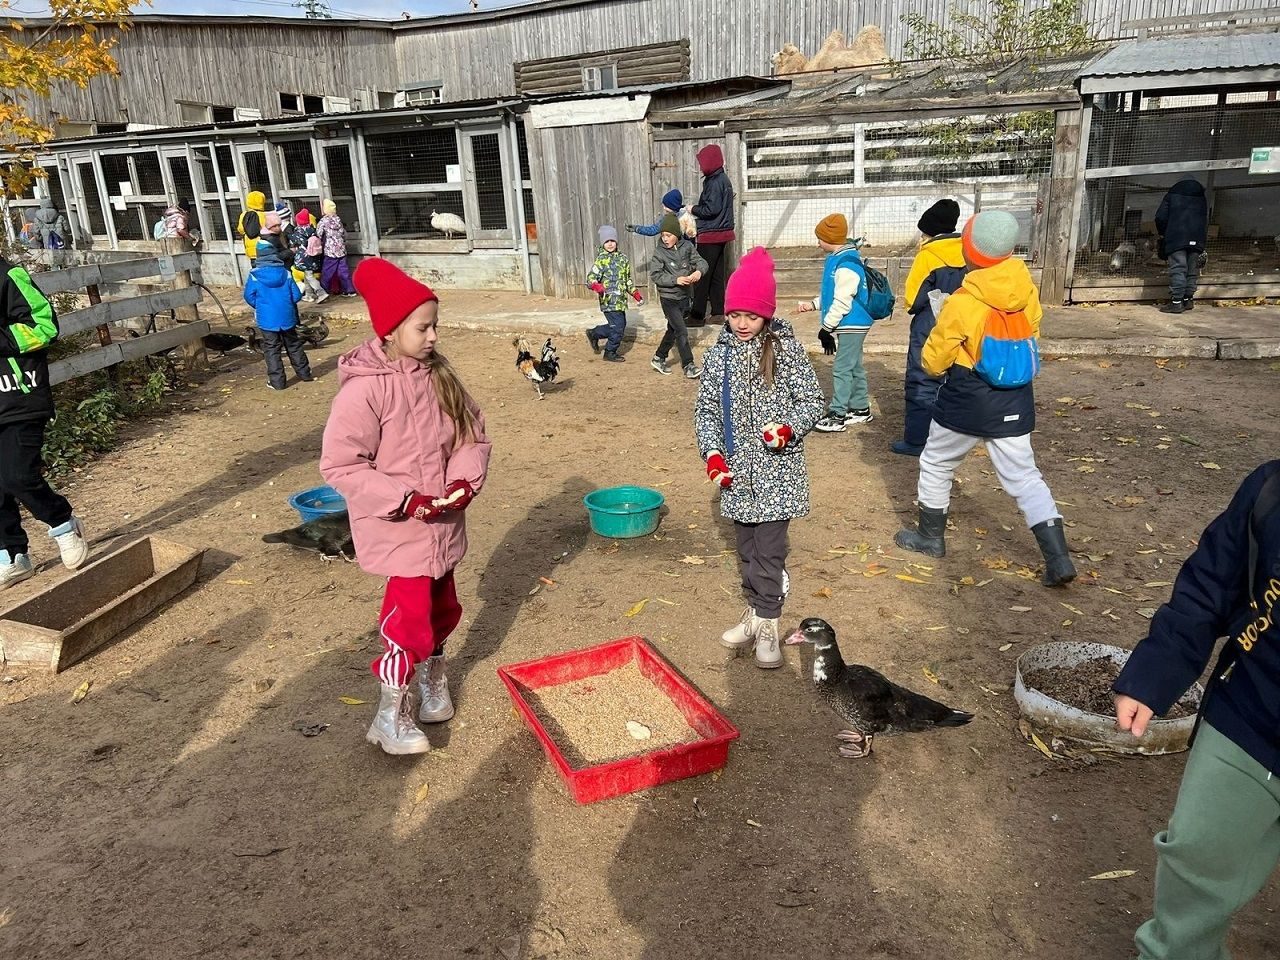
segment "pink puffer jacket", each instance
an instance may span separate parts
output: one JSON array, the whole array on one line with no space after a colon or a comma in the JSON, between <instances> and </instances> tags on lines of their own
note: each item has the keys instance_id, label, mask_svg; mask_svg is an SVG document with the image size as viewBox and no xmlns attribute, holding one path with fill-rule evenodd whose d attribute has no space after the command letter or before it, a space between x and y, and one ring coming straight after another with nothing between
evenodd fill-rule
<instances>
[{"instance_id":1,"label":"pink puffer jacket","mask_svg":"<svg viewBox=\"0 0 1280 960\"><path fill-rule=\"evenodd\" d=\"M479 410L471 403L478 422L478 437L454 450L454 425L438 403L432 372L413 359L388 360L378 340L370 340L340 358L338 366L340 385L325 429L320 467L323 477L346 498L358 561L365 571L380 576L442 576L456 566L466 552L465 512L448 511L426 523L396 516L411 490L438 497L452 480L466 480L478 493L485 479L491 448Z\"/></svg>"}]
</instances>

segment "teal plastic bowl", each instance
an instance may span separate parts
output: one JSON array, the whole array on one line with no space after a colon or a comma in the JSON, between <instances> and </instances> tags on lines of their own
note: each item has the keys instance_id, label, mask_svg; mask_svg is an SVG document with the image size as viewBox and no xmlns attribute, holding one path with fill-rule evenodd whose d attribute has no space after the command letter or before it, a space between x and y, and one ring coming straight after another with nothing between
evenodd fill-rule
<instances>
[{"instance_id":1,"label":"teal plastic bowl","mask_svg":"<svg viewBox=\"0 0 1280 960\"><path fill-rule=\"evenodd\" d=\"M622 486L600 489L587 494L583 501L589 513L591 529L598 535L613 539L620 539L647 536L655 531L659 522L659 513L664 501L663 495L656 490L635 486Z\"/></svg>"}]
</instances>

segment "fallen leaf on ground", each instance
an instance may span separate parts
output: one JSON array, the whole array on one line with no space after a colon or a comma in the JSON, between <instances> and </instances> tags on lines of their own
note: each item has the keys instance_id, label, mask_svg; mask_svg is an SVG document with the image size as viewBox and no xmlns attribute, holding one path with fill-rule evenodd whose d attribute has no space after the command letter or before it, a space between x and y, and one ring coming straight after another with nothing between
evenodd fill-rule
<instances>
[{"instance_id":1,"label":"fallen leaf on ground","mask_svg":"<svg viewBox=\"0 0 1280 960\"><path fill-rule=\"evenodd\" d=\"M1221 469L1220 465L1214 462L1200 462L1200 465L1204 468L1210 470L1219 470Z\"/></svg>"},{"instance_id":2,"label":"fallen leaf on ground","mask_svg":"<svg viewBox=\"0 0 1280 960\"><path fill-rule=\"evenodd\" d=\"M930 582L905 573L899 573L895 575L898 580L911 583L922 584Z\"/></svg>"},{"instance_id":3,"label":"fallen leaf on ground","mask_svg":"<svg viewBox=\"0 0 1280 960\"><path fill-rule=\"evenodd\" d=\"M747 824L757 828L761 828L762 826L761 824L752 819L747 819L746 822Z\"/></svg>"},{"instance_id":4,"label":"fallen leaf on ground","mask_svg":"<svg viewBox=\"0 0 1280 960\"><path fill-rule=\"evenodd\" d=\"M876 562L872 562L862 574L867 578L878 576L889 572L888 568Z\"/></svg>"},{"instance_id":5,"label":"fallen leaf on ground","mask_svg":"<svg viewBox=\"0 0 1280 960\"><path fill-rule=\"evenodd\" d=\"M940 684L940 680L938 674L935 672L937 668L937 664L930 664L922 668L922 673L926 679L935 684Z\"/></svg>"},{"instance_id":6,"label":"fallen leaf on ground","mask_svg":"<svg viewBox=\"0 0 1280 960\"><path fill-rule=\"evenodd\" d=\"M998 652L1006 652L1012 648L1012 643L1005 643L998 648Z\"/></svg>"},{"instance_id":7,"label":"fallen leaf on ground","mask_svg":"<svg viewBox=\"0 0 1280 960\"><path fill-rule=\"evenodd\" d=\"M1153 618L1156 612L1156 608L1146 607L1148 608L1139 608L1136 612L1144 618L1149 620Z\"/></svg>"},{"instance_id":8,"label":"fallen leaf on ground","mask_svg":"<svg viewBox=\"0 0 1280 960\"><path fill-rule=\"evenodd\" d=\"M1023 606L1010 606L1009 609L1014 612L1029 612L1033 609L1031 607Z\"/></svg>"},{"instance_id":9,"label":"fallen leaf on ground","mask_svg":"<svg viewBox=\"0 0 1280 960\"><path fill-rule=\"evenodd\" d=\"M251 684L251 689L253 693L264 693L272 687L275 681L273 677L257 678Z\"/></svg>"},{"instance_id":10,"label":"fallen leaf on ground","mask_svg":"<svg viewBox=\"0 0 1280 960\"><path fill-rule=\"evenodd\" d=\"M414 801L415 805L422 803L428 797L430 790L430 785L427 783L423 783L418 789L415 794Z\"/></svg>"},{"instance_id":11,"label":"fallen leaf on ground","mask_svg":"<svg viewBox=\"0 0 1280 960\"><path fill-rule=\"evenodd\" d=\"M555 586L557 582L553 580L546 577L539 577L539 581L543 584L547 586Z\"/></svg>"},{"instance_id":12,"label":"fallen leaf on ground","mask_svg":"<svg viewBox=\"0 0 1280 960\"><path fill-rule=\"evenodd\" d=\"M624 616L630 618L634 617L641 613L645 606L650 600L646 598L637 602L629 609L625 612Z\"/></svg>"},{"instance_id":13,"label":"fallen leaf on ground","mask_svg":"<svg viewBox=\"0 0 1280 960\"><path fill-rule=\"evenodd\" d=\"M1046 757L1053 760L1057 757L1033 730L1030 734L1030 739L1033 746Z\"/></svg>"},{"instance_id":14,"label":"fallen leaf on ground","mask_svg":"<svg viewBox=\"0 0 1280 960\"><path fill-rule=\"evenodd\" d=\"M233 579L225 581L227 584L234 585L252 585L254 581L243 579Z\"/></svg>"},{"instance_id":15,"label":"fallen leaf on ground","mask_svg":"<svg viewBox=\"0 0 1280 960\"><path fill-rule=\"evenodd\" d=\"M684 564L693 565L705 565L705 559L699 556L691 555L685 555L679 562Z\"/></svg>"},{"instance_id":16,"label":"fallen leaf on ground","mask_svg":"<svg viewBox=\"0 0 1280 960\"><path fill-rule=\"evenodd\" d=\"M1136 875L1137 871L1130 869L1125 870L1115 870L1107 871L1089 877L1088 880L1109 880L1125 878Z\"/></svg>"},{"instance_id":17,"label":"fallen leaf on ground","mask_svg":"<svg viewBox=\"0 0 1280 960\"><path fill-rule=\"evenodd\" d=\"M84 700L92 686L93 680L86 680L76 688L70 702L73 704L77 704Z\"/></svg>"},{"instance_id":18,"label":"fallen leaf on ground","mask_svg":"<svg viewBox=\"0 0 1280 960\"><path fill-rule=\"evenodd\" d=\"M349 696L339 696L339 701L347 705L362 705L367 703L369 701Z\"/></svg>"},{"instance_id":19,"label":"fallen leaf on ground","mask_svg":"<svg viewBox=\"0 0 1280 960\"><path fill-rule=\"evenodd\" d=\"M830 587L824 587L812 594L813 597L818 598L831 599L833 596L833 592Z\"/></svg>"}]
</instances>

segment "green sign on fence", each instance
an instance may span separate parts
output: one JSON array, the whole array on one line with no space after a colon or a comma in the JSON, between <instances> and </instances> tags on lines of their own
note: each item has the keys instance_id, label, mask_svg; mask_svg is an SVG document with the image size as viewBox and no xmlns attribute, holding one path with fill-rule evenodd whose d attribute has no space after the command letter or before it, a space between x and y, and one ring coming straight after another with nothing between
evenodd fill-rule
<instances>
[{"instance_id":1,"label":"green sign on fence","mask_svg":"<svg viewBox=\"0 0 1280 960\"><path fill-rule=\"evenodd\" d=\"M1249 174L1271 174L1280 173L1280 147L1254 147L1251 151Z\"/></svg>"}]
</instances>

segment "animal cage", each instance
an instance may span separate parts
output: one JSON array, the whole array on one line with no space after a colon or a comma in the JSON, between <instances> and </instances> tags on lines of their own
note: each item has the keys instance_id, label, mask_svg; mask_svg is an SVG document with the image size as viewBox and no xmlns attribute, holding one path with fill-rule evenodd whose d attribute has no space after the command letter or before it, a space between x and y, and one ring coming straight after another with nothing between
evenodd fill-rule
<instances>
[{"instance_id":1,"label":"animal cage","mask_svg":"<svg viewBox=\"0 0 1280 960\"><path fill-rule=\"evenodd\" d=\"M1280 174L1249 172L1252 147L1280 143L1280 113L1275 86L1233 92L1182 93L1172 96L1135 91L1100 94L1093 98L1085 173L1070 280L1072 300L1159 298L1167 282L1167 262L1160 257L1155 215L1167 191L1179 180L1193 177L1205 187L1209 210L1206 259L1199 278L1205 295L1241 296L1267 293L1266 285L1280 283L1280 231L1272 211L1280 208Z\"/></svg>"},{"instance_id":2,"label":"animal cage","mask_svg":"<svg viewBox=\"0 0 1280 960\"><path fill-rule=\"evenodd\" d=\"M960 202L962 219L985 207L998 207L1015 214L1021 226L1018 254L1028 257L1035 248L1035 208L1051 166L1055 116L1052 110L1003 115L971 115L935 120L852 123L745 133L747 203L744 226L748 242L772 246L812 246L814 224L829 212L842 212L849 218L852 234L864 236L880 255L906 255L913 251L919 236L916 224L923 211L938 199L949 196Z\"/></svg>"}]
</instances>

